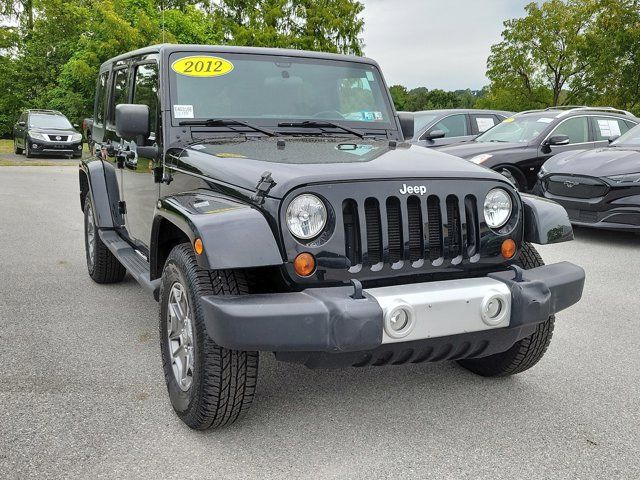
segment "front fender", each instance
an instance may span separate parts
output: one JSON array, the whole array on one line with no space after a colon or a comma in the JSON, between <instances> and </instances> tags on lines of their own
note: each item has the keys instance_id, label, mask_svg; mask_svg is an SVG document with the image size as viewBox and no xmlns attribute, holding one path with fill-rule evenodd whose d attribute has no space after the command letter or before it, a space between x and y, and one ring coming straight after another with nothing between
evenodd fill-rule
<instances>
[{"instance_id":1,"label":"front fender","mask_svg":"<svg viewBox=\"0 0 640 480\"><path fill-rule=\"evenodd\" d=\"M267 221L261 212L253 207L230 198L212 194L192 192L161 198L156 206L151 239L151 254L154 259L154 252L160 242L162 220L168 221L184 233L192 243L198 238L202 240L204 248L203 254L196 256L200 267L210 270L260 267L283 265L283 258L273 233Z\"/></svg>"},{"instance_id":2,"label":"front fender","mask_svg":"<svg viewBox=\"0 0 640 480\"><path fill-rule=\"evenodd\" d=\"M96 157L91 157L80 162L80 176L81 202L84 201L84 195L90 195L96 218L96 223L99 228L115 228L124 224L123 220L119 212L118 205L120 200L117 179L115 170L113 166L104 162L100 159ZM86 182L87 192L83 192L83 175Z\"/></svg>"},{"instance_id":3,"label":"front fender","mask_svg":"<svg viewBox=\"0 0 640 480\"><path fill-rule=\"evenodd\" d=\"M524 240L528 242L543 245L563 242L573 240L573 229L566 210L560 205L553 201L528 194L520 194L524 206L525 232Z\"/></svg>"}]
</instances>

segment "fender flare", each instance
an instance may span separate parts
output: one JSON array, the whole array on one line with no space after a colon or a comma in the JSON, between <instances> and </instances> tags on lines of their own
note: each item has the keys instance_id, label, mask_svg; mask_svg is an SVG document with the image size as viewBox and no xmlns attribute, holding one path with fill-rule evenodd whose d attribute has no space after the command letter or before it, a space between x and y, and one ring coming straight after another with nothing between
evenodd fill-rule
<instances>
[{"instance_id":1,"label":"fender flare","mask_svg":"<svg viewBox=\"0 0 640 480\"><path fill-rule=\"evenodd\" d=\"M124 223L118 209L120 198L115 168L111 165L98 158L93 157L83 160L80 164L80 172L79 170L80 182L81 208L84 208L84 194L90 195L96 218L95 219L97 227L103 229L120 227ZM86 182L87 192L83 193L82 189L83 175Z\"/></svg>"},{"instance_id":2,"label":"fender flare","mask_svg":"<svg viewBox=\"0 0 640 480\"><path fill-rule=\"evenodd\" d=\"M566 210L559 204L553 201L528 194L520 194L523 204L525 229L524 240L528 242L542 245L569 241L574 239L573 229Z\"/></svg>"},{"instance_id":3,"label":"fender flare","mask_svg":"<svg viewBox=\"0 0 640 480\"><path fill-rule=\"evenodd\" d=\"M188 237L192 245L198 237L203 241L204 253L196 256L199 266L208 270L234 269L273 266L278 266L284 263L282 254L270 225L262 213L251 206L227 197L204 193L183 193L179 195L166 197L159 200L156 206L151 235L150 250L150 264L152 276L156 276L161 259L159 253L161 242L160 234L165 221L170 223Z\"/></svg>"}]
</instances>

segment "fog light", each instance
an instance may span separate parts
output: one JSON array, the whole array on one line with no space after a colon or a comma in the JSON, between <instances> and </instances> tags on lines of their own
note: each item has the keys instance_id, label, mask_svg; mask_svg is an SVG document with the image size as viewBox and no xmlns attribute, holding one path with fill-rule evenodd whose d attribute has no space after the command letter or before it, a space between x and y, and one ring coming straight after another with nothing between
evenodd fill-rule
<instances>
[{"instance_id":1,"label":"fog light","mask_svg":"<svg viewBox=\"0 0 640 480\"><path fill-rule=\"evenodd\" d=\"M36 144L32 144L32 148L37 149L38 147L38 145Z\"/></svg>"},{"instance_id":2,"label":"fog light","mask_svg":"<svg viewBox=\"0 0 640 480\"><path fill-rule=\"evenodd\" d=\"M504 298L501 295L495 294L485 298L481 307L481 316L483 320L487 325L494 326L499 325L506 317L507 313L507 304Z\"/></svg>"},{"instance_id":3,"label":"fog light","mask_svg":"<svg viewBox=\"0 0 640 480\"><path fill-rule=\"evenodd\" d=\"M397 338L401 338L409 334L413 327L414 321L414 317L413 310L407 305L399 305L386 312L384 328L386 332L390 337Z\"/></svg>"},{"instance_id":4,"label":"fog light","mask_svg":"<svg viewBox=\"0 0 640 480\"><path fill-rule=\"evenodd\" d=\"M313 255L305 252L300 254L295 258L294 263L294 269L299 276L305 277L310 276L315 270L315 259Z\"/></svg>"},{"instance_id":5,"label":"fog light","mask_svg":"<svg viewBox=\"0 0 640 480\"><path fill-rule=\"evenodd\" d=\"M515 241L511 239L506 239L502 244L501 248L501 252L503 257L508 260L513 258L515 256L516 250L516 246Z\"/></svg>"}]
</instances>

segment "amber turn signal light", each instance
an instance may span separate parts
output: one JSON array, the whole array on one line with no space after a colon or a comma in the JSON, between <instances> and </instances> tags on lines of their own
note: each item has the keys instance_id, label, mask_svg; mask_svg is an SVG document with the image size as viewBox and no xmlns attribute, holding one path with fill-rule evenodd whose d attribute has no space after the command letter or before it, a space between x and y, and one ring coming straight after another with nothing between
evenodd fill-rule
<instances>
[{"instance_id":1,"label":"amber turn signal light","mask_svg":"<svg viewBox=\"0 0 640 480\"><path fill-rule=\"evenodd\" d=\"M515 241L511 239L506 239L502 244L501 248L501 252L503 257L508 260L513 258L516 252L516 245Z\"/></svg>"},{"instance_id":2,"label":"amber turn signal light","mask_svg":"<svg viewBox=\"0 0 640 480\"><path fill-rule=\"evenodd\" d=\"M315 270L316 264L315 259L313 255L309 253L301 253L295 258L294 263L294 269L299 276L305 277L310 276Z\"/></svg>"},{"instance_id":3,"label":"amber turn signal light","mask_svg":"<svg viewBox=\"0 0 640 480\"><path fill-rule=\"evenodd\" d=\"M196 254L200 255L203 253L204 249L202 240L199 238L197 238L194 242L194 249Z\"/></svg>"}]
</instances>

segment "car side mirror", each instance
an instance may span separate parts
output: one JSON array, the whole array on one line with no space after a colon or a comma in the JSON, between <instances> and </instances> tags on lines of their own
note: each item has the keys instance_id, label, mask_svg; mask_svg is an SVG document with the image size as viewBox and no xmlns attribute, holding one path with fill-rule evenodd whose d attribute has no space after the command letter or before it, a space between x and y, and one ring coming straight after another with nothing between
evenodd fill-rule
<instances>
[{"instance_id":1,"label":"car side mirror","mask_svg":"<svg viewBox=\"0 0 640 480\"><path fill-rule=\"evenodd\" d=\"M617 140L620 136L621 135L616 135L608 137L608 143L610 144Z\"/></svg>"},{"instance_id":2,"label":"car side mirror","mask_svg":"<svg viewBox=\"0 0 640 480\"><path fill-rule=\"evenodd\" d=\"M425 138L429 140L433 140L443 138L447 135L446 134L443 130L433 130L431 131L425 135Z\"/></svg>"},{"instance_id":3,"label":"car side mirror","mask_svg":"<svg viewBox=\"0 0 640 480\"><path fill-rule=\"evenodd\" d=\"M73 126L73 127L77 129L78 127L79 129L79 125L74 123Z\"/></svg>"},{"instance_id":4,"label":"car side mirror","mask_svg":"<svg viewBox=\"0 0 640 480\"><path fill-rule=\"evenodd\" d=\"M545 142L547 146L560 146L567 145L570 143L570 139L568 135L555 135L553 136L552 136Z\"/></svg>"},{"instance_id":5,"label":"car side mirror","mask_svg":"<svg viewBox=\"0 0 640 480\"><path fill-rule=\"evenodd\" d=\"M22 121L18 122L18 124L20 127L24 127L26 126L26 122L25 121Z\"/></svg>"},{"instance_id":6,"label":"car side mirror","mask_svg":"<svg viewBox=\"0 0 640 480\"><path fill-rule=\"evenodd\" d=\"M136 141L140 146L144 145L144 140L150 135L150 120L149 107L146 105L130 104L118 104L115 109L115 119L116 135L121 138L128 141Z\"/></svg>"},{"instance_id":7,"label":"car side mirror","mask_svg":"<svg viewBox=\"0 0 640 480\"><path fill-rule=\"evenodd\" d=\"M415 132L415 121L414 114L409 112L399 112L398 115L403 136L406 141L412 140L414 136Z\"/></svg>"}]
</instances>

